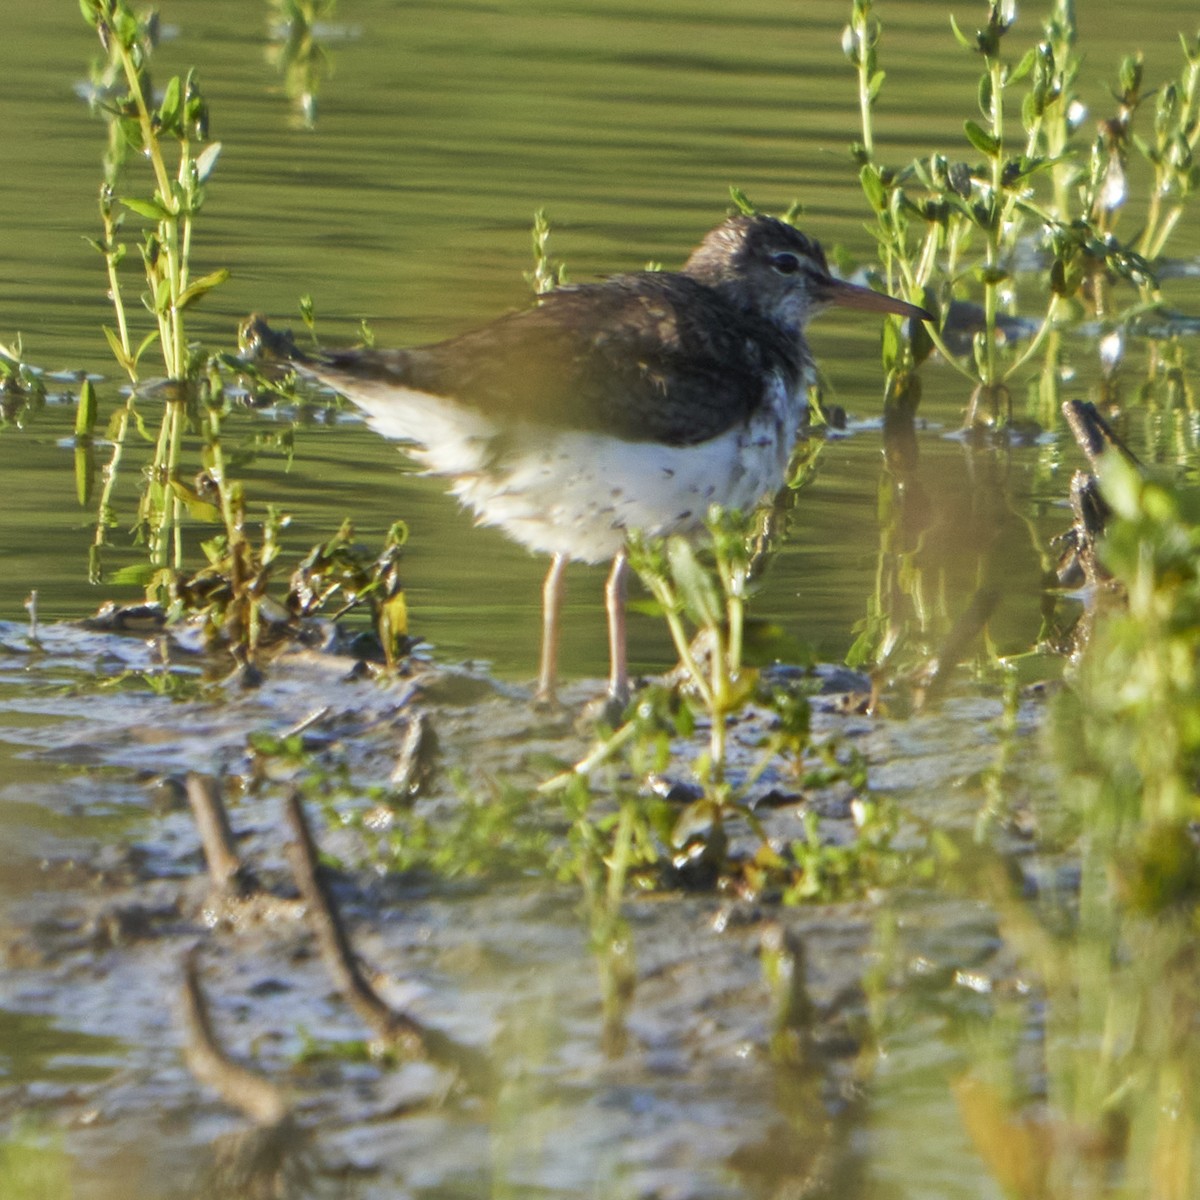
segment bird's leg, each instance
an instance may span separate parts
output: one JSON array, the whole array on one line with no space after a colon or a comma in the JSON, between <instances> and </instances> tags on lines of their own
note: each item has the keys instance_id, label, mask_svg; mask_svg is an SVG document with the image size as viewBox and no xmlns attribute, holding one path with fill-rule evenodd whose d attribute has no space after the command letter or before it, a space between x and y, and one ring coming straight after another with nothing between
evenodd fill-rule
<instances>
[{"instance_id":1,"label":"bird's leg","mask_svg":"<svg viewBox=\"0 0 1200 1200\"><path fill-rule=\"evenodd\" d=\"M543 585L543 627L539 676L535 703L551 706L556 703L557 667L560 616L565 587L565 570L569 560L567 554L559 553L554 555Z\"/></svg>"},{"instance_id":2,"label":"bird's leg","mask_svg":"<svg viewBox=\"0 0 1200 1200\"><path fill-rule=\"evenodd\" d=\"M610 705L623 709L629 700L629 687L627 661L625 600L628 560L626 552L622 549L614 558L605 589L610 655L610 672L608 695Z\"/></svg>"}]
</instances>

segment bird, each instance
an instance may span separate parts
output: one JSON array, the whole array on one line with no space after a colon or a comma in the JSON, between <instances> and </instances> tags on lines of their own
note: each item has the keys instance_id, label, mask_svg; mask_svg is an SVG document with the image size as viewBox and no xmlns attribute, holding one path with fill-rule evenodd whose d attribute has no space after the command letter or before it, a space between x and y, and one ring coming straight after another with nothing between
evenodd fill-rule
<instances>
[{"instance_id":1,"label":"bird","mask_svg":"<svg viewBox=\"0 0 1200 1200\"><path fill-rule=\"evenodd\" d=\"M249 350L290 359L300 371L350 399L376 431L399 442L427 473L449 480L449 491L485 525L496 526L516 542L551 559L542 591L543 613L540 663L535 700L547 706L557 703L559 624L568 562L611 563L605 589L610 664L606 703L618 713L630 698L625 626L629 536L701 535L711 506L748 511L781 488L805 411L815 364L804 332L810 317L831 305L930 320L921 307L833 276L819 243L785 221L761 214L736 214L710 230L678 271L645 270L551 289L532 304L448 340L409 348L302 351L259 316L249 318L242 335Z\"/></svg>"}]
</instances>

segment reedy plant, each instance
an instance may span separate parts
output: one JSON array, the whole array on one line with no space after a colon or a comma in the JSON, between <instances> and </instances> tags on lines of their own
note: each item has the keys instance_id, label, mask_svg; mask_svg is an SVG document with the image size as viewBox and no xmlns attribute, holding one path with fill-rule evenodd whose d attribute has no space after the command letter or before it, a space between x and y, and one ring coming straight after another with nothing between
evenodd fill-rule
<instances>
[{"instance_id":1,"label":"reedy plant","mask_svg":"<svg viewBox=\"0 0 1200 1200\"><path fill-rule=\"evenodd\" d=\"M269 0L271 15L271 42L266 51L267 61L283 75L285 92L292 103L301 124L307 129L315 128L317 117L317 96L322 80L331 70L329 58L318 37L318 23L332 16L338 0Z\"/></svg>"},{"instance_id":2,"label":"reedy plant","mask_svg":"<svg viewBox=\"0 0 1200 1200\"><path fill-rule=\"evenodd\" d=\"M752 527L741 514L712 506L705 523L711 540L712 567L706 571L689 539L676 535L663 540L632 537L629 561L657 603L666 622L681 663L685 685L696 693L709 723L709 751L696 765L697 776L718 790L724 785L728 718L753 694L757 673L742 662ZM695 645L686 623L703 634Z\"/></svg>"},{"instance_id":3,"label":"reedy plant","mask_svg":"<svg viewBox=\"0 0 1200 1200\"><path fill-rule=\"evenodd\" d=\"M933 348L974 387L967 421L974 424L982 408L1009 413L1011 380L1044 349L1057 356L1056 331L1086 301L1104 318L1114 318L1107 282L1112 276L1133 281L1139 294L1130 311L1157 301L1154 266L1200 178L1193 154L1199 132L1200 44L1183 39L1185 63L1180 79L1159 93L1151 142L1133 132L1132 118L1144 99L1140 56L1130 55L1121 63L1117 112L1089 147L1079 137L1085 113L1076 93L1080 64L1073 0L1055 0L1040 41L1013 63L1003 49L1017 18L1014 0L989 0L986 24L968 35L952 20L954 36L983 62L977 97L982 120L964 120L964 136L982 160L964 161L961 151L938 152L896 169L877 160L873 115L887 78L879 65L880 25L870 0L854 0L842 47L857 73L863 140L852 148L863 190L874 213L880 260L889 285L940 314L939 326L916 329L910 342L894 320L885 327L884 354L890 400L914 400L913 371ZM1005 338L1002 318L1013 316L1023 272L1019 253L1036 233L1036 242L1049 261L1038 315L1023 322L1024 339ZM1151 162L1154 176L1146 223L1136 236L1121 242L1114 229L1128 197L1126 168L1130 146ZM947 337L946 318L952 301L979 294L983 316L968 353L957 353ZM1020 131L1014 132L1013 111L1020 109Z\"/></svg>"},{"instance_id":4,"label":"reedy plant","mask_svg":"<svg viewBox=\"0 0 1200 1200\"><path fill-rule=\"evenodd\" d=\"M153 11L135 13L125 0L80 0L83 16L98 35L106 56L93 73L95 103L107 119L108 139L99 204L102 235L91 243L103 259L116 327L103 327L111 350L131 385L130 395L109 422L112 453L105 469L91 554L91 578L102 578L101 552L117 519L114 496L131 429L154 446L153 460L145 472L135 527L147 548L147 562L117 573L118 582L137 582L173 616L203 615L211 633L243 662L256 651L265 628L264 610L288 518L268 505L257 544L252 537L244 488L230 473L242 450L231 452L225 445L225 421L232 403L226 379L231 371L266 389L280 388L241 359L210 351L188 337L187 318L193 306L230 275L224 267L198 277L193 269L193 232L221 147L209 134L209 112L194 69L171 78L157 97L148 72L159 21ZM271 626L312 614L323 602L339 595L347 608L368 603L389 665L405 644L406 614L396 566L404 536L398 524L378 557L354 543L348 526L299 565L289 609L273 607ZM122 266L130 247L121 237L129 213L144 222L138 247L142 270L141 301L154 325L139 337ZM184 517L219 528L200 545L208 565L192 573L185 571ZM76 439L80 442L95 423L95 397L89 383L80 392ZM184 440L199 434L201 466L194 488L183 481ZM166 379L145 381L145 355L157 345ZM161 404L161 422L153 432L143 411L149 402ZM91 476L81 471L80 499L90 493ZM140 163L149 169L149 180L134 173ZM290 432L271 440L290 446Z\"/></svg>"},{"instance_id":5,"label":"reedy plant","mask_svg":"<svg viewBox=\"0 0 1200 1200\"><path fill-rule=\"evenodd\" d=\"M30 404L40 404L45 399L45 385L39 372L25 361L22 340L18 335L11 345L0 345L0 428L12 420Z\"/></svg>"},{"instance_id":6,"label":"reedy plant","mask_svg":"<svg viewBox=\"0 0 1200 1200\"><path fill-rule=\"evenodd\" d=\"M166 598L171 572L183 569L182 523L186 506L198 499L183 486L179 474L185 427L206 360L201 349L188 343L186 310L229 275L225 267L193 280L191 260L194 222L203 204L206 184L220 154L220 143L209 140L209 114L194 71L170 79L156 104L148 67L159 27L156 13L135 14L124 0L79 0L83 16L97 34L107 57L94 74L95 104L105 115L109 136L99 200L102 235L91 243L103 258L117 328L103 327L110 348L134 389L109 426L113 449L99 506L93 556L93 577L98 577L100 549L115 519L112 497L131 424L144 436L150 436L136 401L143 392L142 358L157 343L168 384L156 392L164 408L138 511L138 523L148 547L148 568L140 573L151 596ZM130 247L120 238L128 212L147 221L139 247L145 287L140 300L153 318L153 328L136 341L120 268ZM210 459L228 533L237 531L235 498L226 483L216 424ZM150 167L152 189L149 195L130 195L130 154Z\"/></svg>"}]
</instances>

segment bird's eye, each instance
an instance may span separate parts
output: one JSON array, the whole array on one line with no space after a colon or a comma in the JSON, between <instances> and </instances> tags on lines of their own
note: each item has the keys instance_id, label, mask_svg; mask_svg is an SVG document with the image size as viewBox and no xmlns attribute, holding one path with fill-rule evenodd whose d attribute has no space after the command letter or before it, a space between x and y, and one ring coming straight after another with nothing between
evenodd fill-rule
<instances>
[{"instance_id":1,"label":"bird's eye","mask_svg":"<svg viewBox=\"0 0 1200 1200\"><path fill-rule=\"evenodd\" d=\"M772 256L771 262L776 271L784 275L791 275L796 273L800 270L801 264L797 255L789 252L781 252Z\"/></svg>"}]
</instances>

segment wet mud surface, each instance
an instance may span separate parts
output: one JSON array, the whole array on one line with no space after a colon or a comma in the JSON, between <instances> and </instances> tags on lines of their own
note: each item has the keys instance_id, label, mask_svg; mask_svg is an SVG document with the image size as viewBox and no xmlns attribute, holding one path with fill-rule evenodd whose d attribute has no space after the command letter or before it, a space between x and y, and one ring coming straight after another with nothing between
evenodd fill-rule
<instances>
[{"instance_id":1,"label":"wet mud surface","mask_svg":"<svg viewBox=\"0 0 1200 1200\"><path fill-rule=\"evenodd\" d=\"M11 781L0 786L4 846L0 860L0 1045L22 1048L0 1072L0 1129L34 1129L71 1157L77 1197L254 1195L447 1196L820 1196L859 1193L862 1173L910 1117L892 1085L958 1053L945 1030L978 993L1020 986L989 908L912 886L839 904L788 907L708 889L631 897L626 904L637 974L623 1050L604 1053L599 982L577 884L518 872L485 881L388 870L353 814L378 809L378 791L412 777L405 747L417 718L436 735L438 762L416 801L435 815L462 803L463 780L533 788L589 748L572 719L597 684L574 684L562 718L534 715L523 691L472 673L418 665L410 677L379 681L336 652L295 649L273 660L258 686L205 681L206 662L175 652L171 676L193 681L172 699L126 673L158 670L161 641L59 625L38 631L0 625L0 745ZM814 704L814 727L866 756L872 789L896 798L913 819L968 832L980 809L979 779L993 761L997 698L959 697L926 715L896 722L855 713L855 676L828 669ZM286 861L282 798L295 781L286 763L255 753L253 737L291 735L324 771L356 782L325 805L311 787L305 799L336 898L365 971L387 1003L487 1057L492 1086L477 1090L435 1064L382 1053L325 973ZM281 1087L293 1115L283 1128L257 1129L187 1071L180 1011L184 955L194 948L214 1027L229 1052ZM184 793L189 771L223 779L239 853L259 885L239 900L215 895ZM842 786L805 794L769 770L756 786L759 819L781 844L800 835L806 810L819 813L823 837L850 836L850 793ZM812 1013L788 1063L772 1052L772 995L763 971L763 940L784 937L800 948L801 992ZM735 756L752 754L768 718L753 714L734 728ZM1002 836L1033 879L1037 858L1017 827ZM902 996L903 1022L880 1020L879 995ZM1022 738L1037 726L1037 700L1021 709Z\"/></svg>"}]
</instances>

